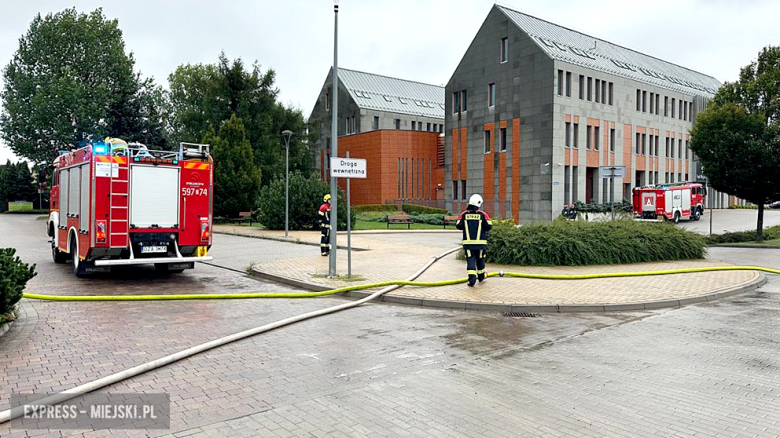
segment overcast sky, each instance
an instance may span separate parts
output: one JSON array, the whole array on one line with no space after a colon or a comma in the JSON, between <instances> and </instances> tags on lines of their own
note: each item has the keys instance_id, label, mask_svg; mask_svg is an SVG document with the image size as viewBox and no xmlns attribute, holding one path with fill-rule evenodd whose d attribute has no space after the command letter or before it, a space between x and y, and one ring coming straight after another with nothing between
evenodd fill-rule
<instances>
[{"instance_id":1,"label":"overcast sky","mask_svg":"<svg viewBox=\"0 0 780 438\"><path fill-rule=\"evenodd\" d=\"M80 13L102 6L108 18L117 18L128 50L134 52L137 69L167 87L167 77L179 64L215 62L220 51L224 50L229 58L241 57L248 65L257 60L263 69L274 68L281 100L300 109L308 116L333 60L333 0L243 1L198 1L138 0L132 1L42 0L22 2L0 1L0 65L5 67L18 47L18 38L25 32L36 13L57 12L74 5ZM761 48L769 44L780 44L780 2L769 0L661 0L650 2L617 0L589 1L508 0L501 3L512 8L713 76L722 82L736 80L740 67L755 59ZM489 0L341 0L339 18L339 66L439 85L445 84L494 3ZM0 163L15 156L0 142Z\"/></svg>"}]
</instances>

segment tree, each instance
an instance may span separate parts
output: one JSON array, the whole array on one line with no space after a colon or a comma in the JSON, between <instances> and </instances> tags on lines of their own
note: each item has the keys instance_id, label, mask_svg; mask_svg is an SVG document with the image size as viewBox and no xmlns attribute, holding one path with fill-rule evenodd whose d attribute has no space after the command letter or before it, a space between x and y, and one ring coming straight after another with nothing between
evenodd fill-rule
<instances>
[{"instance_id":1,"label":"tree","mask_svg":"<svg viewBox=\"0 0 780 438\"><path fill-rule=\"evenodd\" d=\"M308 174L314 167L307 134L307 125L300 110L286 107L277 101L278 91L274 86L275 73L272 69L262 73L259 63L254 63L248 71L241 59L230 60L221 52L217 64L180 65L169 77L169 106L172 137L180 141L191 141L196 138L202 138L210 127L218 126L234 114L244 122L249 140L253 148L255 162L262 172L263 186L267 184L277 176L283 174L285 155L281 132L287 128L295 133L290 145L290 171L300 171Z\"/></svg>"},{"instance_id":2,"label":"tree","mask_svg":"<svg viewBox=\"0 0 780 438\"><path fill-rule=\"evenodd\" d=\"M761 51L757 60L742 69L738 82L723 84L706 110L698 115L691 133L691 148L700 160L711 186L716 189L745 199L758 205L757 240L763 240L763 218L765 205L780 199L780 47L768 46Z\"/></svg>"},{"instance_id":3,"label":"tree","mask_svg":"<svg viewBox=\"0 0 780 438\"><path fill-rule=\"evenodd\" d=\"M203 137L203 142L211 145L211 151L214 161L215 176L214 189L214 216L237 217L239 212L255 210L261 181L261 171L255 166L252 148L247 136L242 120L234 115L221 125L217 136L212 129Z\"/></svg>"},{"instance_id":4,"label":"tree","mask_svg":"<svg viewBox=\"0 0 780 438\"><path fill-rule=\"evenodd\" d=\"M108 20L100 8L88 14L80 14L72 7L56 14L36 15L27 32L19 39L19 46L11 61L3 70L4 88L1 95L4 110L0 116L0 135L16 154L37 163L49 163L57 156L58 150L70 149L84 139L120 136L130 141L144 139L144 135L157 129L154 117L143 111L150 104L154 88L150 81L144 81L133 70L135 61L132 54L126 54L122 33L116 19Z\"/></svg>"},{"instance_id":5,"label":"tree","mask_svg":"<svg viewBox=\"0 0 780 438\"><path fill-rule=\"evenodd\" d=\"M37 190L34 185L31 172L26 162L19 162L13 165L9 160L4 167L0 168L0 203L4 204L10 201L30 201L34 199L37 194Z\"/></svg>"}]
</instances>

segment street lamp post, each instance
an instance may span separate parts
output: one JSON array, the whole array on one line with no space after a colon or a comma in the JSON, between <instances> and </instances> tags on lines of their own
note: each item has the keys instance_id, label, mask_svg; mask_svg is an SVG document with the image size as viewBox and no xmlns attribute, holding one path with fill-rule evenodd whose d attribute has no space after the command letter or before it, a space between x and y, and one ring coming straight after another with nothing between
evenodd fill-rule
<instances>
[{"instance_id":1,"label":"street lamp post","mask_svg":"<svg viewBox=\"0 0 780 438\"><path fill-rule=\"evenodd\" d=\"M289 226L289 143L290 139L294 133L289 130L284 130L282 134L285 140L286 154L286 168L285 177L286 181L285 186L285 238L288 238Z\"/></svg>"},{"instance_id":2,"label":"street lamp post","mask_svg":"<svg viewBox=\"0 0 780 438\"><path fill-rule=\"evenodd\" d=\"M337 122L338 112L338 61L338 22L339 0L334 0L334 55L332 77L332 120L331 135L332 139L331 154L331 158L338 158L338 126ZM338 199L338 192L337 179L332 173L332 166L328 163L331 170L330 180L331 186L331 205L332 209L330 217L331 221L330 247L329 270L329 277L334 278L337 276L336 264L337 258L337 229L338 213L337 209Z\"/></svg>"}]
</instances>

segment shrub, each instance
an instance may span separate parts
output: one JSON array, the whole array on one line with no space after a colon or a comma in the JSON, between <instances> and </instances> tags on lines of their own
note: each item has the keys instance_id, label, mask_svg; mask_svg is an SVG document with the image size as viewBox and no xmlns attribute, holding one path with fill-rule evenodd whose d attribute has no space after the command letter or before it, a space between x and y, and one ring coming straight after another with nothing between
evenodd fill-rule
<instances>
[{"instance_id":1,"label":"shrub","mask_svg":"<svg viewBox=\"0 0 780 438\"><path fill-rule=\"evenodd\" d=\"M671 260L696 259L704 257L706 248L703 236L666 224L637 222L630 220L621 220L602 222L556 220L549 223L537 223L516 228L507 222L497 222L488 236L487 260L492 263L531 266L568 266L635 263Z\"/></svg>"},{"instance_id":2,"label":"shrub","mask_svg":"<svg viewBox=\"0 0 780 438\"><path fill-rule=\"evenodd\" d=\"M755 230L746 231L728 232L721 234L715 234L706 238L707 244L735 243L750 242L757 240L757 231ZM773 226L764 229L764 239L769 240L780 238L780 226Z\"/></svg>"},{"instance_id":3,"label":"shrub","mask_svg":"<svg viewBox=\"0 0 780 438\"><path fill-rule=\"evenodd\" d=\"M396 212L398 207L394 204L367 204L363 205L357 205L350 208L358 213L371 212Z\"/></svg>"},{"instance_id":4,"label":"shrub","mask_svg":"<svg viewBox=\"0 0 780 438\"><path fill-rule=\"evenodd\" d=\"M593 203L585 204L579 201L574 204L577 211L583 213L607 213L613 211L613 207L615 212L632 212L632 202L626 199L622 200L614 203L614 207L611 203L595 204Z\"/></svg>"},{"instance_id":5,"label":"shrub","mask_svg":"<svg viewBox=\"0 0 780 438\"><path fill-rule=\"evenodd\" d=\"M444 225L444 214L413 214L410 215L413 222L417 223L421 223L435 225Z\"/></svg>"},{"instance_id":6,"label":"shrub","mask_svg":"<svg viewBox=\"0 0 780 438\"><path fill-rule=\"evenodd\" d=\"M443 209L425 206L412 204L403 204L402 209L405 213L410 214L446 214L449 212L445 209Z\"/></svg>"},{"instance_id":7,"label":"shrub","mask_svg":"<svg viewBox=\"0 0 780 438\"><path fill-rule=\"evenodd\" d=\"M388 214L387 212L362 212L355 215L358 220L369 222L386 222Z\"/></svg>"},{"instance_id":8,"label":"shrub","mask_svg":"<svg viewBox=\"0 0 780 438\"><path fill-rule=\"evenodd\" d=\"M315 175L306 177L298 173L292 173L289 180L289 229L294 230L305 230L318 229L319 216L318 211L323 201L323 196L330 191L330 185ZM260 223L269 229L285 229L285 181L283 176L275 179L268 185L261 189L259 207L256 215ZM339 190L339 200L338 209L339 219L338 226L341 230L346 229L346 204L344 191ZM352 224L354 227L355 211L351 209Z\"/></svg>"},{"instance_id":9,"label":"shrub","mask_svg":"<svg viewBox=\"0 0 780 438\"><path fill-rule=\"evenodd\" d=\"M0 248L0 316L10 312L16 303L20 300L27 281L35 276L35 265L30 266L22 262L19 257L15 257L15 248Z\"/></svg>"},{"instance_id":10,"label":"shrub","mask_svg":"<svg viewBox=\"0 0 780 438\"><path fill-rule=\"evenodd\" d=\"M727 208L730 209L758 209L758 207L757 205L749 204L747 205L731 205Z\"/></svg>"}]
</instances>

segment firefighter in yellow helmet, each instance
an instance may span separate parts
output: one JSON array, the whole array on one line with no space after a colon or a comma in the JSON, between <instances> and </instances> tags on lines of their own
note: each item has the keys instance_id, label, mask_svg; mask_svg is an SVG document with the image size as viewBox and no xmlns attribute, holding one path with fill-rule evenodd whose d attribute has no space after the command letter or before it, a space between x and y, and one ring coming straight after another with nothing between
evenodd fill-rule
<instances>
[{"instance_id":1,"label":"firefighter in yellow helmet","mask_svg":"<svg viewBox=\"0 0 780 438\"><path fill-rule=\"evenodd\" d=\"M322 256L328 256L330 247L330 234L331 226L330 222L331 200L331 194L326 194L323 198L323 203L320 207L318 212L319 216L319 223L321 234L321 242L320 244Z\"/></svg>"},{"instance_id":2,"label":"firefighter in yellow helmet","mask_svg":"<svg viewBox=\"0 0 780 438\"><path fill-rule=\"evenodd\" d=\"M486 278L485 263L487 244L487 233L492 227L491 217L485 212L481 210L483 199L479 194L475 194L470 197L467 209L460 214L456 223L456 228L463 231L463 236L462 245L466 256L468 277L468 285L473 286L478 281L482 282Z\"/></svg>"}]
</instances>

